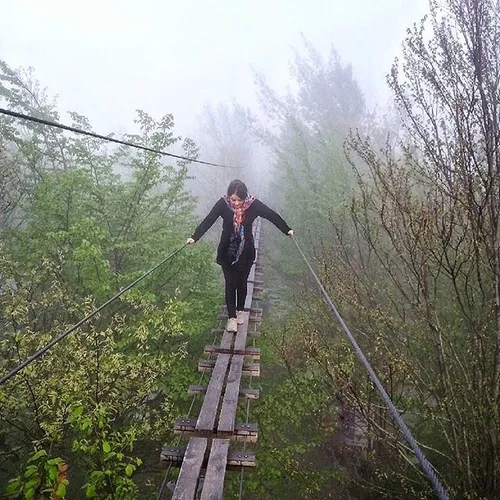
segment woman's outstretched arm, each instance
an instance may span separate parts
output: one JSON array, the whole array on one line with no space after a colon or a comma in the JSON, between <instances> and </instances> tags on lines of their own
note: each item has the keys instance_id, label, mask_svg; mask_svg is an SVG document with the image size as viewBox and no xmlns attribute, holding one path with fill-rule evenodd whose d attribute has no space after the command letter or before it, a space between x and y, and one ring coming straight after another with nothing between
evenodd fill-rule
<instances>
[{"instance_id":1,"label":"woman's outstretched arm","mask_svg":"<svg viewBox=\"0 0 500 500\"><path fill-rule=\"evenodd\" d=\"M258 199L254 202L259 204L257 206L257 211L258 215L270 221L280 230L285 234L288 234L289 236L293 236L293 232L291 228L287 224L281 216Z\"/></svg>"},{"instance_id":2,"label":"woman's outstretched arm","mask_svg":"<svg viewBox=\"0 0 500 500\"><path fill-rule=\"evenodd\" d=\"M187 243L190 244L195 242L201 238L211 227L222 213L222 209L225 203L222 197L213 207L209 213L205 218L198 226L191 237L187 239Z\"/></svg>"}]
</instances>

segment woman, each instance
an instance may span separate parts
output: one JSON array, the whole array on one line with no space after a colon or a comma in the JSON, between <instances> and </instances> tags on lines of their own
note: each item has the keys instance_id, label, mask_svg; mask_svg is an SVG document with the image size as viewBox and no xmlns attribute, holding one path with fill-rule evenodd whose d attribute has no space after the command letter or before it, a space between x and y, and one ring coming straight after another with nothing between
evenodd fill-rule
<instances>
[{"instance_id":1,"label":"woman","mask_svg":"<svg viewBox=\"0 0 500 500\"><path fill-rule=\"evenodd\" d=\"M286 235L293 236L293 232L283 219L275 212L259 200L249 194L246 186L241 180L232 180L227 190L227 195L218 200L210 212L197 228L192 236L187 239L187 244L192 244L202 237L220 216L223 220L223 228L218 248L216 261L222 268L225 280L225 298L228 314L226 330L230 332L237 332L237 324L242 324L244 320L243 312L247 293L247 281L250 270L255 258L255 249L252 230L252 225L255 219L260 216L269 220Z\"/></svg>"}]
</instances>

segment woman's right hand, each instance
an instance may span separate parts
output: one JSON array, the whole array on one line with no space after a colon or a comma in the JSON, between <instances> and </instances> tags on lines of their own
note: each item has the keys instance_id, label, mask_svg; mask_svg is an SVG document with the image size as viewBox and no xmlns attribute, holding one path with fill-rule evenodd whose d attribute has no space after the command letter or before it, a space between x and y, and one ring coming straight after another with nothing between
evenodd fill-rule
<instances>
[{"instance_id":1,"label":"woman's right hand","mask_svg":"<svg viewBox=\"0 0 500 500\"><path fill-rule=\"evenodd\" d=\"M196 241L192 238L191 237L187 238L186 244L188 245L196 243L194 242Z\"/></svg>"}]
</instances>

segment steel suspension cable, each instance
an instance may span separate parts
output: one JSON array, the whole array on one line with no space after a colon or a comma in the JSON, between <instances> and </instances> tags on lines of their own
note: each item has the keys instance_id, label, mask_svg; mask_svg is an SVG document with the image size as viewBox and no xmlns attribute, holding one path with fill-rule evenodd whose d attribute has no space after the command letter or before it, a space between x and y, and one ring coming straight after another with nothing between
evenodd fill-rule
<instances>
[{"instance_id":1,"label":"steel suspension cable","mask_svg":"<svg viewBox=\"0 0 500 500\"><path fill-rule=\"evenodd\" d=\"M56 122L5 109L0 107L0 113L9 116L64 130L92 137L142 150L170 157L177 159L210 166L235 169L240 167L226 165L200 160L155 149L110 137L63 124Z\"/></svg>"},{"instance_id":2,"label":"steel suspension cable","mask_svg":"<svg viewBox=\"0 0 500 500\"><path fill-rule=\"evenodd\" d=\"M172 253L146 272L115 295L84 318L64 332L56 337L42 348L0 379L0 386L6 382L24 368L40 357L56 344L96 315L141 281L152 273L161 266L171 259L187 246L187 243Z\"/></svg>"},{"instance_id":3,"label":"steel suspension cable","mask_svg":"<svg viewBox=\"0 0 500 500\"><path fill-rule=\"evenodd\" d=\"M430 480L440 500L449 500L449 496L445 489L439 480L432 465L425 456L401 415L394 405L389 396L363 352L338 311L297 242L294 236L293 240L300 254L305 262L324 297L329 307L331 312L340 324L353 348L357 357L367 370L372 381L380 393L385 403L389 409L408 443L410 445L419 461L423 470Z\"/></svg>"}]
</instances>

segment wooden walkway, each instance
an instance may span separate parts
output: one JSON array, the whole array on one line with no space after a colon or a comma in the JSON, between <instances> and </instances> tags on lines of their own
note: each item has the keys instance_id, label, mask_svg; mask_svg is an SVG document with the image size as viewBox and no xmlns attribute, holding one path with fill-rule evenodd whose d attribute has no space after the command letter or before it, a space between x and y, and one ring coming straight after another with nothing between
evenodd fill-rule
<instances>
[{"instance_id":1,"label":"wooden walkway","mask_svg":"<svg viewBox=\"0 0 500 500\"><path fill-rule=\"evenodd\" d=\"M198 364L198 372L211 372L211 376L208 386L191 385L188 389L189 393L203 397L203 402L197 418L182 418L175 421L174 431L182 436L190 438L186 447L164 447L161 453L161 461L174 464L181 467L172 498L176 500L194 500L195 496L203 500L211 500L222 499L225 475L226 470L255 467L255 452L235 449L230 445L230 441L256 442L258 435L257 424L235 421L239 398L256 399L260 396L258 390L242 387L242 378L260 376L260 350L254 347L247 347L247 338L259 337L259 329L262 317L262 310L252 306L258 292L262 291L262 278L259 249L261 220L255 223L254 237L256 249L256 260L251 270L248 280L248 292L245 307L244 323L239 326L236 334L218 328L213 332L223 335L219 345L207 345L204 350L204 354L215 357L211 359L201 359ZM227 318L227 313L224 305L217 319L224 322Z\"/></svg>"}]
</instances>

